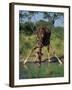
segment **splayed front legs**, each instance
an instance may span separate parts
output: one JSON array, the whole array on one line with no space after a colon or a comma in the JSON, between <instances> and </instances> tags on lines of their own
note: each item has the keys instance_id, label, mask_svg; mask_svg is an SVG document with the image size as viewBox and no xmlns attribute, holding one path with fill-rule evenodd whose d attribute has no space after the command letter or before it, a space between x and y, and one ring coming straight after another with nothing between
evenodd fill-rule
<instances>
[{"instance_id":1,"label":"splayed front legs","mask_svg":"<svg viewBox=\"0 0 72 90\"><path fill-rule=\"evenodd\" d=\"M43 52L42 54L42 49L43 47L35 45L32 49L27 57L24 61L24 65L26 63L33 52L38 48L38 51L36 53L36 58L34 58L39 60L39 64L41 64L42 58ZM50 48L52 52L54 57L56 57L59 63L62 64L62 62L57 56L54 49L53 49L51 45L49 45L47 46L48 56L48 62L52 61L50 59Z\"/></svg>"}]
</instances>

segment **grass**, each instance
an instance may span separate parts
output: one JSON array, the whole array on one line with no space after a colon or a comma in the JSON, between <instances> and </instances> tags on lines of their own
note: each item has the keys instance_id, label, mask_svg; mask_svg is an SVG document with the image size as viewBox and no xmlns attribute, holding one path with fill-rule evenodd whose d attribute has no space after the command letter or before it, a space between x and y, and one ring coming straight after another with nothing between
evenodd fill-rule
<instances>
[{"instance_id":1,"label":"grass","mask_svg":"<svg viewBox=\"0 0 72 90\"><path fill-rule=\"evenodd\" d=\"M63 28L54 28L52 31L51 40L51 44L53 48L54 48L57 55L57 56L61 56L64 55L64 33ZM19 45L20 55L21 56L25 59L32 48L36 43L36 39L35 35L25 35L24 33L20 33L19 41ZM43 58L47 57L47 53L48 53L46 48L43 48L43 55L44 53ZM33 60L34 60L35 57L31 56L30 59ZM52 53L52 49L50 52ZM33 54L35 54L34 52Z\"/></svg>"},{"instance_id":2,"label":"grass","mask_svg":"<svg viewBox=\"0 0 72 90\"><path fill-rule=\"evenodd\" d=\"M20 79L37 78L52 77L63 77L64 75L64 65L61 65L61 66L57 63L49 63L51 64L46 63L42 64L40 68L38 64L28 63L24 66L22 62L20 60L19 66L20 64L19 69L19 73L20 71L19 76ZM25 35L25 34L20 32L19 37L19 52L20 58L21 56L23 60L25 60L33 46L36 44L36 37L33 35ZM53 48L54 48L57 55L57 56L61 56L64 55L64 32L63 28L53 28L51 38L51 44ZM44 46L43 51L43 55L42 59L48 58L47 57L47 50ZM35 58L35 52L34 52L29 59L29 61L33 61ZM52 55L52 50L50 50L50 55Z\"/></svg>"}]
</instances>

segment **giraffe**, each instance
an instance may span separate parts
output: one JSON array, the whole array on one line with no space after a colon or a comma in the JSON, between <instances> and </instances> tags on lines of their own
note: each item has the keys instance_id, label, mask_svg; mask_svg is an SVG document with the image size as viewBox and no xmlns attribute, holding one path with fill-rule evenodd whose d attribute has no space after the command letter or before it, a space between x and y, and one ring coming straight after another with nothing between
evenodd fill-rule
<instances>
[{"instance_id":1,"label":"giraffe","mask_svg":"<svg viewBox=\"0 0 72 90\"><path fill-rule=\"evenodd\" d=\"M38 41L37 42L34 46L31 51L27 57L24 61L24 65L26 63L33 52L38 48L37 57L39 61L39 64L41 64L42 56L43 55L42 50L43 47L47 47L48 55L48 62L50 62L50 54L49 56L50 48L51 48L55 57L57 58L59 63L62 64L61 60L59 59L55 53L55 51L52 47L50 43L51 34L51 30L45 26L41 26L43 25L39 26L35 32L34 33L37 37Z\"/></svg>"}]
</instances>

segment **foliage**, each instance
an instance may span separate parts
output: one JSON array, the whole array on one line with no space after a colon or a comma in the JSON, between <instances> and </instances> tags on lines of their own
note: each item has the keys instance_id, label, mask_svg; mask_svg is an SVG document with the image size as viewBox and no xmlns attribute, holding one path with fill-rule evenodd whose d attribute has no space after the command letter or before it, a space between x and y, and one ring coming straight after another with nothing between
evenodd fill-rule
<instances>
[{"instance_id":1,"label":"foliage","mask_svg":"<svg viewBox=\"0 0 72 90\"><path fill-rule=\"evenodd\" d=\"M55 22L55 21L61 17L62 15L63 17L63 13L51 12L44 12L44 18L47 18L48 19L48 23L49 21L53 26Z\"/></svg>"},{"instance_id":2,"label":"foliage","mask_svg":"<svg viewBox=\"0 0 72 90\"><path fill-rule=\"evenodd\" d=\"M51 36L51 44L52 46L55 50L57 56L59 56L59 57L64 55L64 28L62 27L54 27L54 25L53 25L56 19L57 19L62 15L63 17L63 14L55 13L43 13L45 14L44 17L44 18L48 18L49 19L45 21L44 19L39 20L35 22L33 22L31 21L32 17L34 17L37 13L38 15L38 12L34 13L36 12L24 12L24 14L21 10L20 12L20 13L19 17L20 19L19 26L19 48L20 64L19 62L20 67L19 70L20 68L19 73L20 71L19 75L20 73L19 77L20 79L29 78L37 78L52 77L63 77L64 75L64 65L59 66L59 64L57 63L51 64L45 63L41 65L41 67L38 66L38 64L29 63L24 66L22 62L21 61L21 60L25 60L28 55L33 47L35 44L36 46L37 39L36 35L33 34L34 31L36 31L37 27L41 25L43 26L43 25L50 29L52 33ZM42 50L43 52L42 60L46 60L48 58L48 54L47 49L45 46ZM34 61L35 59L35 57L36 51L30 56L29 61ZM52 56L52 54L53 50L50 50L50 56ZM27 21L24 21L24 19L27 19Z\"/></svg>"},{"instance_id":3,"label":"foliage","mask_svg":"<svg viewBox=\"0 0 72 90\"><path fill-rule=\"evenodd\" d=\"M24 23L20 23L19 30L20 30L20 34L21 32L25 34L23 35L32 35L32 34L36 29L36 28L32 22L28 23L30 22L26 22Z\"/></svg>"},{"instance_id":4,"label":"foliage","mask_svg":"<svg viewBox=\"0 0 72 90\"><path fill-rule=\"evenodd\" d=\"M64 55L64 32L63 28L59 27L55 28L54 28L50 31L52 32L51 39L51 44L53 48L54 48L57 55L60 56ZM23 56L24 58L25 59L28 54L27 52L31 52L30 51L35 44L37 40L36 41L36 36L32 34L25 35L27 34L22 32L20 34L19 40L19 44L20 50L19 48L20 52L20 56ZM43 55L44 53L43 58L47 57L47 53L48 53L46 48L44 46L43 51ZM30 60L34 60L35 57L33 56L29 57L32 59ZM52 53L52 50L49 51ZM35 53L34 52L34 54L35 54Z\"/></svg>"},{"instance_id":5,"label":"foliage","mask_svg":"<svg viewBox=\"0 0 72 90\"><path fill-rule=\"evenodd\" d=\"M34 24L36 24L37 20L36 15L42 14L43 15L41 20L45 20L46 21L52 25L54 26L56 20L60 19L62 16L64 19L64 14L63 13L53 12L47 12L33 11L26 11L20 10L19 13L19 22L21 23L25 23L26 21L30 23L33 22L32 19L33 17L34 19ZM64 21L63 22L64 24Z\"/></svg>"}]
</instances>

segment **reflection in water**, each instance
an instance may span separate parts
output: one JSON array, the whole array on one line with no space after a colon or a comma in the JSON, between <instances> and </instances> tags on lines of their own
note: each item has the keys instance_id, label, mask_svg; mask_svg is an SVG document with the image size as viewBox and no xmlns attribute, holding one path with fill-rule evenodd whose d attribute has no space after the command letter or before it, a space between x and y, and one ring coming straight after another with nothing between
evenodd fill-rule
<instances>
[{"instance_id":1,"label":"reflection in water","mask_svg":"<svg viewBox=\"0 0 72 90\"><path fill-rule=\"evenodd\" d=\"M20 62L19 65L19 79L25 79L36 78L40 78L53 77L63 77L64 75L64 65L62 64L63 65L59 65L57 62L53 63L48 63L48 61L44 61L46 62L42 62L41 65L39 63L29 62L27 62L24 66L23 62Z\"/></svg>"}]
</instances>

